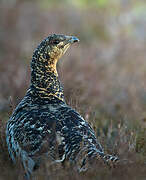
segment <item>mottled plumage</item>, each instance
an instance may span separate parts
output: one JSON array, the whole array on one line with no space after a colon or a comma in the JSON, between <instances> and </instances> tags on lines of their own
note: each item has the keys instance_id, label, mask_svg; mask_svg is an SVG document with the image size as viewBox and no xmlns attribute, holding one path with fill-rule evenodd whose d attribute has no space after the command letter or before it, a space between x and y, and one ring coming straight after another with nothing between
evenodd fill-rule
<instances>
[{"instance_id":1,"label":"mottled plumage","mask_svg":"<svg viewBox=\"0 0 146 180\"><path fill-rule=\"evenodd\" d=\"M31 64L31 84L25 96L16 108L7 124L6 137L10 156L14 162L19 158L23 164L27 177L29 178L33 171L33 170L37 168L41 162L41 157L44 155L53 161L60 162L64 162L66 161L77 166L79 172L85 168L88 159L101 159L105 162L114 162L118 160L118 158L113 156L104 154L103 150L96 138L94 132L88 123L74 110L65 103L63 89L58 78L56 67L57 62L72 43L79 41L76 37L53 34L43 40L36 50L34 52Z\"/></svg>"}]
</instances>

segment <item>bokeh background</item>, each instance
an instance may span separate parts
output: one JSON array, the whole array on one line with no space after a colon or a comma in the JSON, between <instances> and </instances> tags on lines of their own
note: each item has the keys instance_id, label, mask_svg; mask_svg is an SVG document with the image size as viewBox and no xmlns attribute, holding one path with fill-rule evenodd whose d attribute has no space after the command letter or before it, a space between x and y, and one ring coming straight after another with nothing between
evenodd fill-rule
<instances>
[{"instance_id":1,"label":"bokeh background","mask_svg":"<svg viewBox=\"0 0 146 180\"><path fill-rule=\"evenodd\" d=\"M93 126L98 137L108 153L117 154L120 158L127 159L125 164L112 171L106 170L95 166L92 171L84 176L63 175L53 176L54 179L64 179L67 177L75 179L131 179L146 179L146 77L146 0L54 0L1 0L0 3L0 179L21 179L18 175L20 172L12 164L8 156L5 140L5 125L13 110L23 97L30 82L30 63L33 51L37 46L40 41L52 33L56 33L76 36L80 39L80 43L71 47L59 62L58 67L60 78L64 86L64 92L67 103L79 111L86 120ZM41 177L38 179L45 179Z\"/></svg>"}]
</instances>

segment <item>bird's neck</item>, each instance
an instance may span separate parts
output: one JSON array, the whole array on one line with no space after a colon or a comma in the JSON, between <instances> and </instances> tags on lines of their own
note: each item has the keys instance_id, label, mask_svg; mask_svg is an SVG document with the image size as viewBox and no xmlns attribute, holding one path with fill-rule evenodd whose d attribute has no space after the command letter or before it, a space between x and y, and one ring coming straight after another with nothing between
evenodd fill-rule
<instances>
[{"instance_id":1,"label":"bird's neck","mask_svg":"<svg viewBox=\"0 0 146 180\"><path fill-rule=\"evenodd\" d=\"M39 98L50 99L54 98L54 97L59 99L63 101L64 101L64 98L63 89L59 80L57 71L56 67L56 62L54 61L55 63L42 63L39 61L32 60L32 64L31 65L32 69L31 74L31 84L30 88L33 94L37 94L35 95L39 97Z\"/></svg>"}]
</instances>

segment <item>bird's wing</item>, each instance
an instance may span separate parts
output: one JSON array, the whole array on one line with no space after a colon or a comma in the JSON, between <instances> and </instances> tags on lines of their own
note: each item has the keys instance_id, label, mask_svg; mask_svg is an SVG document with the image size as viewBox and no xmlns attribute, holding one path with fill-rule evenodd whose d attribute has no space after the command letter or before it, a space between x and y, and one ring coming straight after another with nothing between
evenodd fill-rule
<instances>
[{"instance_id":1,"label":"bird's wing","mask_svg":"<svg viewBox=\"0 0 146 180\"><path fill-rule=\"evenodd\" d=\"M71 161L78 160L79 154L84 154L81 156L85 157L85 153L90 156L98 150L99 152L103 152L101 145L98 142L95 136L94 132L90 126L80 115L80 114L65 104L61 105L53 105L48 107L46 106L39 108L34 108L27 110L23 109L23 111L17 112L14 118L16 123L13 127L13 135L14 139L13 148L17 157L23 152L24 156L30 157L35 160L45 154L49 155L53 160L62 161L65 159L67 159Z\"/></svg>"},{"instance_id":2,"label":"bird's wing","mask_svg":"<svg viewBox=\"0 0 146 180\"><path fill-rule=\"evenodd\" d=\"M58 109L58 119L57 123L58 127L57 126L56 131L58 135L62 141L60 141L60 144L64 144L64 152L67 158L71 160L74 160L79 153L85 148L89 155L90 152L91 154L98 151L102 153L103 153L103 150L101 146L98 142L93 130L89 124L80 116L80 114L70 107L68 106L60 106ZM61 123L61 128L59 128L59 126Z\"/></svg>"}]
</instances>

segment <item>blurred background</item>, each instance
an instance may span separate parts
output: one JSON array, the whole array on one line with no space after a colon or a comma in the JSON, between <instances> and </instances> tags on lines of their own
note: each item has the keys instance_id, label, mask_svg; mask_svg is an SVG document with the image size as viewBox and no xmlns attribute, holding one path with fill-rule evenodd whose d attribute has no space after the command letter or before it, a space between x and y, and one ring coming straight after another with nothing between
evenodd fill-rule
<instances>
[{"instance_id":1,"label":"blurred background","mask_svg":"<svg viewBox=\"0 0 146 180\"><path fill-rule=\"evenodd\" d=\"M5 124L13 109L18 104L25 94L30 82L30 63L33 51L37 46L39 42L50 34L55 33L78 36L80 43L71 47L59 62L58 67L58 71L64 88L66 101L83 115L94 127L97 135L107 150L111 153L119 154L123 157L131 157L136 164L143 169L139 177L146 178L146 87L146 0L62 0L1 0L0 3L0 134L0 167L4 173L1 179L5 179L7 172L6 167L11 166L6 157L5 132L4 134ZM133 168L129 173L133 174ZM1 165L5 163L5 166Z\"/></svg>"}]
</instances>

